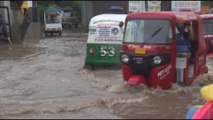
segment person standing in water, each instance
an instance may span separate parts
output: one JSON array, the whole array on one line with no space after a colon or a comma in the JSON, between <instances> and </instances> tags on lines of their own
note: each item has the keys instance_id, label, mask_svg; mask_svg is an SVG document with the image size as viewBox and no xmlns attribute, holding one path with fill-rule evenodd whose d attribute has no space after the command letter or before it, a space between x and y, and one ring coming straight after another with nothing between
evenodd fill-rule
<instances>
[{"instance_id":1,"label":"person standing in water","mask_svg":"<svg viewBox=\"0 0 213 120\"><path fill-rule=\"evenodd\" d=\"M8 41L12 46L12 42L9 36L6 28L6 24L4 20L3 19L2 15L0 15L0 36L3 35L7 38Z\"/></svg>"}]
</instances>

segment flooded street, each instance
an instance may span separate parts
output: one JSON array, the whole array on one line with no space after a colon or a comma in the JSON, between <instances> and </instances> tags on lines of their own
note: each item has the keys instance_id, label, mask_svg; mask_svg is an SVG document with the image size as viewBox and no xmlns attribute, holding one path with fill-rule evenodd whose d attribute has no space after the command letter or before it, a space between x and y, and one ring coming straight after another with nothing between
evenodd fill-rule
<instances>
[{"instance_id":1,"label":"flooded street","mask_svg":"<svg viewBox=\"0 0 213 120\"><path fill-rule=\"evenodd\" d=\"M12 46L6 43L0 45L0 109L0 118L82 118L107 118L112 119L119 118L123 119L128 118L141 118L185 118L188 107L192 105L200 105L206 102L204 101L200 94L200 85L203 80L212 82L213 79L211 71L213 70L213 64L212 60L208 60L209 74L201 76L198 81L189 86L183 88L174 84L172 90L151 89L144 86L130 86L123 82L121 71L120 69L106 68L101 68L93 71L83 69L86 50L87 33L77 33L67 30L62 33L62 37L58 36L58 35L45 37L38 41L26 41L22 44L15 44Z\"/></svg>"}]
</instances>

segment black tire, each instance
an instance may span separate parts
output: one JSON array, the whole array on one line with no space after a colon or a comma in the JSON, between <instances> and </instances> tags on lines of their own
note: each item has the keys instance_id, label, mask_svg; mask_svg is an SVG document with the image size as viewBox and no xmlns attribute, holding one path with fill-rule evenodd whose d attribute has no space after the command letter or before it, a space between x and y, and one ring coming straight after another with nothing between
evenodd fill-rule
<instances>
[{"instance_id":1,"label":"black tire","mask_svg":"<svg viewBox=\"0 0 213 120\"><path fill-rule=\"evenodd\" d=\"M78 28L78 24L75 24L75 28L77 29Z\"/></svg>"},{"instance_id":2,"label":"black tire","mask_svg":"<svg viewBox=\"0 0 213 120\"><path fill-rule=\"evenodd\" d=\"M72 25L69 25L69 28L72 28Z\"/></svg>"},{"instance_id":3,"label":"black tire","mask_svg":"<svg viewBox=\"0 0 213 120\"><path fill-rule=\"evenodd\" d=\"M51 33L51 36L53 36L53 33Z\"/></svg>"},{"instance_id":4,"label":"black tire","mask_svg":"<svg viewBox=\"0 0 213 120\"><path fill-rule=\"evenodd\" d=\"M93 70L95 69L95 66L93 65L84 65L84 69Z\"/></svg>"},{"instance_id":5,"label":"black tire","mask_svg":"<svg viewBox=\"0 0 213 120\"><path fill-rule=\"evenodd\" d=\"M63 35L61 34L63 33L59 32L59 36Z\"/></svg>"},{"instance_id":6,"label":"black tire","mask_svg":"<svg viewBox=\"0 0 213 120\"><path fill-rule=\"evenodd\" d=\"M46 31L45 34L46 38L48 35Z\"/></svg>"}]
</instances>

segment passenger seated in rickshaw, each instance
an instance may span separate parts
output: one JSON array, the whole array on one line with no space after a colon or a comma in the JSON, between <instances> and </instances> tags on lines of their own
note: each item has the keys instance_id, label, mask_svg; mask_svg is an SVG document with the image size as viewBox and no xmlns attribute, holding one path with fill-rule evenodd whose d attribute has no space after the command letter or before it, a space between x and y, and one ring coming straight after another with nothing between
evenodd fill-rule
<instances>
[{"instance_id":1,"label":"passenger seated in rickshaw","mask_svg":"<svg viewBox=\"0 0 213 120\"><path fill-rule=\"evenodd\" d=\"M177 25L177 29L179 33L176 34L177 49L178 53L187 52L189 53L189 57L192 58L194 58L195 52L192 48L191 43L191 42L194 38L193 39L193 35L194 37L191 25L188 23L178 23ZM187 31L184 30L188 29L187 30Z\"/></svg>"},{"instance_id":2,"label":"passenger seated in rickshaw","mask_svg":"<svg viewBox=\"0 0 213 120\"><path fill-rule=\"evenodd\" d=\"M55 20L54 15L51 15L50 18L51 23L55 23Z\"/></svg>"}]
</instances>

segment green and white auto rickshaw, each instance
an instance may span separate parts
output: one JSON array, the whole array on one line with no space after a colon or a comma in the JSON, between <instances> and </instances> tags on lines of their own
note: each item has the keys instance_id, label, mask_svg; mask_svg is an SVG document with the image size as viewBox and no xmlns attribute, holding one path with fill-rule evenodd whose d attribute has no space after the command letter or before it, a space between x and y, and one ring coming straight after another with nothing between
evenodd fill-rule
<instances>
[{"instance_id":1,"label":"green and white auto rickshaw","mask_svg":"<svg viewBox=\"0 0 213 120\"><path fill-rule=\"evenodd\" d=\"M87 43L87 48L85 62L85 68L90 68L95 66L96 65L120 65L120 58L119 60L121 45L123 37L124 25L124 24L127 14L102 14L96 16L91 19L89 26L89 31Z\"/></svg>"}]
</instances>

